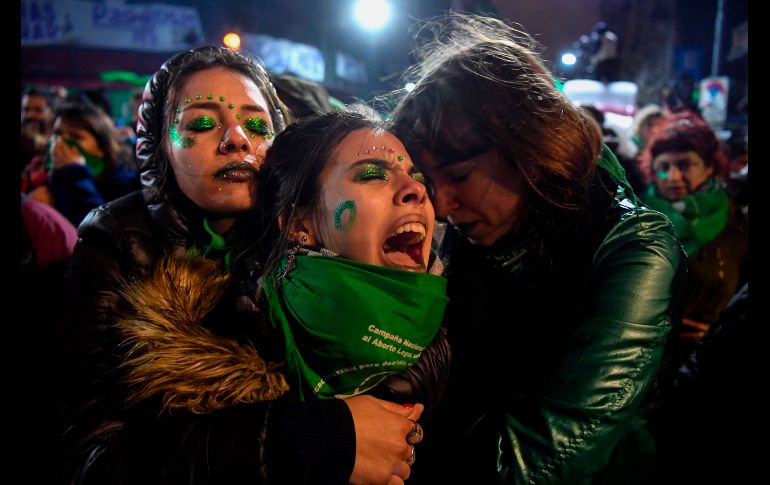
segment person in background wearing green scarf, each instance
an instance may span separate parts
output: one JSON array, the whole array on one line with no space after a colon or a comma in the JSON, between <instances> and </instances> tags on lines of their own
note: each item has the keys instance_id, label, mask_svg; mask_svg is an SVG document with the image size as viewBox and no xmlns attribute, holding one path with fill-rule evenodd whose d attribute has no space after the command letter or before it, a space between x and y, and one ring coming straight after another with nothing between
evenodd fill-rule
<instances>
[{"instance_id":1,"label":"person in background wearing green scarf","mask_svg":"<svg viewBox=\"0 0 770 485\"><path fill-rule=\"evenodd\" d=\"M46 185L28 189L34 198L44 201L57 208L76 228L91 209L141 188L133 157L124 144L110 116L95 104L76 98L70 98L55 108L52 136L49 140L47 159L47 176Z\"/></svg>"},{"instance_id":2,"label":"person in background wearing green scarf","mask_svg":"<svg viewBox=\"0 0 770 485\"><path fill-rule=\"evenodd\" d=\"M685 112L669 115L656 120L647 149L643 155L649 162L654 180L642 198L649 207L665 214L673 223L677 234L687 254L688 280L687 296L683 315L680 347L681 357L686 358L708 328L717 318L720 312L747 280L748 248L748 218L729 197L721 176L726 168L726 157L712 129L697 114Z\"/></svg>"},{"instance_id":3,"label":"person in background wearing green scarf","mask_svg":"<svg viewBox=\"0 0 770 485\"><path fill-rule=\"evenodd\" d=\"M618 161L602 142L598 124L560 92L530 38L499 19L451 13L430 23L414 37L421 42L414 54L419 63L402 80L414 83L412 91L401 91L392 116L395 134L401 139L432 187L436 216L448 223L438 253L446 265L448 303L445 322L453 358L446 394L428 422L411 483L548 484L636 483L654 460L654 440L647 432L642 405L660 369L684 271L683 255L672 226L666 217L639 204Z\"/></svg>"},{"instance_id":4,"label":"person in background wearing green scarf","mask_svg":"<svg viewBox=\"0 0 770 485\"><path fill-rule=\"evenodd\" d=\"M342 398L367 392L394 402L424 404L427 412L435 408L443 393L449 365L449 351L441 325L446 301L442 263L431 250L435 215L422 174L415 168L408 153L372 110L358 105L344 112L331 112L292 124L274 141L261 172L261 203L266 231L262 244L270 254L262 283L272 324L281 330L285 340L287 373L291 392L300 400Z\"/></svg>"}]
</instances>

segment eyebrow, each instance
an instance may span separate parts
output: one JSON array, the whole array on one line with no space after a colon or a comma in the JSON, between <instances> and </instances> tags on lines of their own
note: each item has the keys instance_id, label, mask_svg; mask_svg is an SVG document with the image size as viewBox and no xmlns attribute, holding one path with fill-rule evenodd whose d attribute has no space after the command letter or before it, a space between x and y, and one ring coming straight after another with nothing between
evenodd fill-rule
<instances>
[{"instance_id":1,"label":"eyebrow","mask_svg":"<svg viewBox=\"0 0 770 485\"><path fill-rule=\"evenodd\" d=\"M390 161L384 159L376 158L369 158L355 161L348 169L348 171L352 171L363 165L370 164L374 164L378 166L387 170L392 170L394 163ZM412 164L410 168L406 171L409 173L420 172L416 165Z\"/></svg>"},{"instance_id":2,"label":"eyebrow","mask_svg":"<svg viewBox=\"0 0 770 485\"><path fill-rule=\"evenodd\" d=\"M183 108L183 112L189 109L199 109L218 110L223 109L223 102L203 101L205 102L198 102L187 105ZM240 110L265 113L265 109L257 105L253 104L245 104L238 107Z\"/></svg>"}]
</instances>

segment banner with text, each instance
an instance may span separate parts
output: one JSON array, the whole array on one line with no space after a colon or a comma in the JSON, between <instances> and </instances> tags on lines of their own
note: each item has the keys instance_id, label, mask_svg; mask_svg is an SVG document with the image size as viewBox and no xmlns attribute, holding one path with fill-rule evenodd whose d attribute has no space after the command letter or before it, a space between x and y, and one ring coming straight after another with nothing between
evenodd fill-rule
<instances>
[{"instance_id":1,"label":"banner with text","mask_svg":"<svg viewBox=\"0 0 770 485\"><path fill-rule=\"evenodd\" d=\"M203 29L197 9L190 7L180 7L157 4L115 4L80 1L21 0L21 46L57 45L72 45L142 51L171 52L189 49L203 38Z\"/></svg>"}]
</instances>

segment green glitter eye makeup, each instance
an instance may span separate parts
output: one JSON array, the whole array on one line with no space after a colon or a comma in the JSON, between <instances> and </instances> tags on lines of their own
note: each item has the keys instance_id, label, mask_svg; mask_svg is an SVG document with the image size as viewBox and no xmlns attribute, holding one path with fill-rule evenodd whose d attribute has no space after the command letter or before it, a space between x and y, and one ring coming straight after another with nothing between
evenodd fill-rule
<instances>
[{"instance_id":1,"label":"green glitter eye makeup","mask_svg":"<svg viewBox=\"0 0 770 485\"><path fill-rule=\"evenodd\" d=\"M244 125L247 129L256 134L267 140L268 139L272 138L273 134L270 129L269 126L265 120L261 118L250 118L244 121Z\"/></svg>"},{"instance_id":2,"label":"green glitter eye makeup","mask_svg":"<svg viewBox=\"0 0 770 485\"><path fill-rule=\"evenodd\" d=\"M366 163L356 172L354 176L354 180L359 181L364 181L373 179L388 180L389 178L386 168L374 163Z\"/></svg>"},{"instance_id":3,"label":"green glitter eye makeup","mask_svg":"<svg viewBox=\"0 0 770 485\"><path fill-rule=\"evenodd\" d=\"M420 183L424 185L426 185L426 180L422 172L414 172L409 175L413 178L413 179Z\"/></svg>"},{"instance_id":4,"label":"green glitter eye makeup","mask_svg":"<svg viewBox=\"0 0 770 485\"><path fill-rule=\"evenodd\" d=\"M214 128L217 126L217 122L211 117L207 116L202 116L195 119L191 122L185 125L185 129L195 131L206 131Z\"/></svg>"}]
</instances>

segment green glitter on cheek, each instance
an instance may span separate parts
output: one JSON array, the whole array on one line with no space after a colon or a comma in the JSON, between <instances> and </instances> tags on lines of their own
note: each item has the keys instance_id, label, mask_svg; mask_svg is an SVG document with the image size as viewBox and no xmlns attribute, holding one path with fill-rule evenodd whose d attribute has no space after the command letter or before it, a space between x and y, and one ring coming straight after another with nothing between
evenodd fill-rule
<instances>
[{"instance_id":1,"label":"green glitter on cheek","mask_svg":"<svg viewBox=\"0 0 770 485\"><path fill-rule=\"evenodd\" d=\"M656 173L659 179L664 180L668 178L666 172L658 170Z\"/></svg>"},{"instance_id":2,"label":"green glitter on cheek","mask_svg":"<svg viewBox=\"0 0 770 485\"><path fill-rule=\"evenodd\" d=\"M353 200L345 200L337 207L334 218L335 228L343 232L347 232L352 226L356 217L356 206ZM346 211L349 211L349 215L347 221L343 222L342 217Z\"/></svg>"},{"instance_id":3,"label":"green glitter on cheek","mask_svg":"<svg viewBox=\"0 0 770 485\"><path fill-rule=\"evenodd\" d=\"M177 130L175 125L172 125L169 131L169 135L172 145L178 148L185 149L191 148L196 142L195 138L190 138L181 136Z\"/></svg>"}]
</instances>

